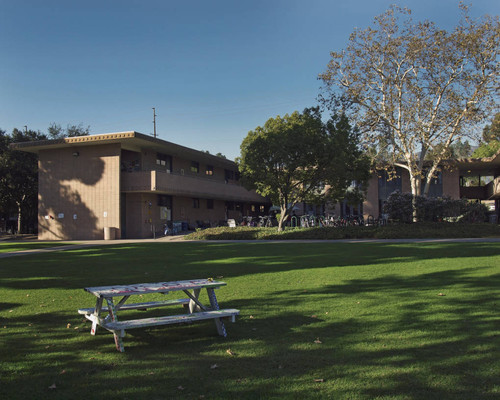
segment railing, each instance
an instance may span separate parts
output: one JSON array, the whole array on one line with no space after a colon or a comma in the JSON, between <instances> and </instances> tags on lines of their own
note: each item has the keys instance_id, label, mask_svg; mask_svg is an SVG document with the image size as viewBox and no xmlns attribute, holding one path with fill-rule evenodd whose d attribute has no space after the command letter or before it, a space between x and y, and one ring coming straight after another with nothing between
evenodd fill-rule
<instances>
[{"instance_id":1,"label":"railing","mask_svg":"<svg viewBox=\"0 0 500 400\"><path fill-rule=\"evenodd\" d=\"M206 177L200 177L186 174L174 173L154 171L147 171L125 172L121 174L121 192L156 192L179 196L221 199L233 201L241 201L262 202L262 197L256 193L247 190L239 184L227 182L223 180Z\"/></svg>"}]
</instances>

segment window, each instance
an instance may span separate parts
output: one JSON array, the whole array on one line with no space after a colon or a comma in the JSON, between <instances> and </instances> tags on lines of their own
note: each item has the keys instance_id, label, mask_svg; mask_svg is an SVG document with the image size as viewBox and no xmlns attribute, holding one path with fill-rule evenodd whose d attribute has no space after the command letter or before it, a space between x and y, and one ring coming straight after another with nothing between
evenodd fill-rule
<instances>
[{"instance_id":1,"label":"window","mask_svg":"<svg viewBox=\"0 0 500 400\"><path fill-rule=\"evenodd\" d=\"M157 153L156 160L156 165L158 166L163 167L169 172L173 171L172 170L172 157L168 155L161 153Z\"/></svg>"},{"instance_id":2,"label":"window","mask_svg":"<svg viewBox=\"0 0 500 400\"><path fill-rule=\"evenodd\" d=\"M492 176L480 176L480 186L485 186L487 185L494 180L494 177Z\"/></svg>"},{"instance_id":3,"label":"window","mask_svg":"<svg viewBox=\"0 0 500 400\"><path fill-rule=\"evenodd\" d=\"M194 173L199 173L199 162L193 161L191 163L190 171Z\"/></svg>"},{"instance_id":4,"label":"window","mask_svg":"<svg viewBox=\"0 0 500 400\"><path fill-rule=\"evenodd\" d=\"M225 169L225 179L226 181L233 180L234 180L234 171Z\"/></svg>"},{"instance_id":5,"label":"window","mask_svg":"<svg viewBox=\"0 0 500 400\"><path fill-rule=\"evenodd\" d=\"M264 205L260 205L259 210L260 208L260 213L264 213L265 211L265 206Z\"/></svg>"},{"instance_id":6,"label":"window","mask_svg":"<svg viewBox=\"0 0 500 400\"><path fill-rule=\"evenodd\" d=\"M398 167L395 174L391 174L384 170L379 172L378 186L379 192L379 200L386 200L390 194L397 190L401 191L402 187L401 172Z\"/></svg>"},{"instance_id":7,"label":"window","mask_svg":"<svg viewBox=\"0 0 500 400\"><path fill-rule=\"evenodd\" d=\"M206 175L211 176L213 175L214 171L214 167L211 165L207 165L206 168L206 172L205 170Z\"/></svg>"},{"instance_id":8,"label":"window","mask_svg":"<svg viewBox=\"0 0 500 400\"><path fill-rule=\"evenodd\" d=\"M158 195L157 200L157 205L163 207L172 208L172 196L166 195Z\"/></svg>"},{"instance_id":9,"label":"window","mask_svg":"<svg viewBox=\"0 0 500 400\"><path fill-rule=\"evenodd\" d=\"M193 198L193 208L200 208L200 200L197 198Z\"/></svg>"},{"instance_id":10,"label":"window","mask_svg":"<svg viewBox=\"0 0 500 400\"><path fill-rule=\"evenodd\" d=\"M207 209L213 209L214 207L214 200L212 199L207 199Z\"/></svg>"},{"instance_id":11,"label":"window","mask_svg":"<svg viewBox=\"0 0 500 400\"><path fill-rule=\"evenodd\" d=\"M431 197L441 197L442 195L442 174L440 170L431 180L430 182L428 195ZM423 190L425 184L425 180L422 180L422 188Z\"/></svg>"}]
</instances>

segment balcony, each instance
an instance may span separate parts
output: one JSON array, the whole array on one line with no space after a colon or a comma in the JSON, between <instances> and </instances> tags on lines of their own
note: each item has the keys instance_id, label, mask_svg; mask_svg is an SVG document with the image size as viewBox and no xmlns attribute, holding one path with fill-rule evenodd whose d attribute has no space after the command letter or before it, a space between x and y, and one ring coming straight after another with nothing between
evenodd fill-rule
<instances>
[{"instance_id":1,"label":"balcony","mask_svg":"<svg viewBox=\"0 0 500 400\"><path fill-rule=\"evenodd\" d=\"M121 192L151 192L176 196L219 199L229 201L256 202L263 202L263 198L255 192L246 190L245 188L237 184L229 183L211 178L202 178L197 176L183 175L175 173L169 173L161 171L139 171L135 172L121 172Z\"/></svg>"}]
</instances>

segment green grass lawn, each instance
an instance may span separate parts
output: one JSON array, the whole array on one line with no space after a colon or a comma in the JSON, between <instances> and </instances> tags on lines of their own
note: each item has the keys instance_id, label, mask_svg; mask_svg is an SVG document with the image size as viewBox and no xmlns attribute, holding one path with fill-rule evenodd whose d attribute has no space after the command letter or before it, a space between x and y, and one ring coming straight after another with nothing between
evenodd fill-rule
<instances>
[{"instance_id":1,"label":"green grass lawn","mask_svg":"<svg viewBox=\"0 0 500 400\"><path fill-rule=\"evenodd\" d=\"M23 251L24 250L32 250L41 249L45 248L58 247L71 244L72 243L58 242L41 242L35 241L31 242L13 241L5 241L0 243L0 253Z\"/></svg>"},{"instance_id":2,"label":"green grass lawn","mask_svg":"<svg viewBox=\"0 0 500 400\"><path fill-rule=\"evenodd\" d=\"M336 244L326 243L167 243L163 242L105 246L32 256L0 259L0 399L10 399L282 399L500 399L500 243L431 243L421 244L355 243ZM218 336L212 320L191 325L132 330L124 337L125 353L116 352L111 334L101 329L95 337L89 334L90 324L77 314L77 308L94 306L94 298L82 289L87 286L164 281L208 277L218 278L229 284L216 291L221 308L237 308L242 311L235 324L226 323L227 339ZM134 311L129 314L146 316L148 312Z\"/></svg>"}]
</instances>

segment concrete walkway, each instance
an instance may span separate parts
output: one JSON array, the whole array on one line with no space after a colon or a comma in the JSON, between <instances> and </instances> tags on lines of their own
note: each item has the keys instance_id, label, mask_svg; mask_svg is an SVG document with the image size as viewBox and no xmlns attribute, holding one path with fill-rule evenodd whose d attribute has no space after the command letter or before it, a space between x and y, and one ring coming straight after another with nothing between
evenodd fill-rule
<instances>
[{"instance_id":1,"label":"concrete walkway","mask_svg":"<svg viewBox=\"0 0 500 400\"><path fill-rule=\"evenodd\" d=\"M470 238L448 239L354 239L332 240L232 240L200 241L186 240L182 234L175 236L171 236L154 239L126 239L112 240L70 241L70 244L61 246L41 248L17 251L0 253L0 258L28 255L39 254L78 249L89 247L116 245L135 243L187 243L191 242L208 243L302 243L443 243L447 242L484 243L500 243L500 238ZM37 242L37 239L31 240L13 240L8 242ZM59 243L58 240L53 243Z\"/></svg>"}]
</instances>

